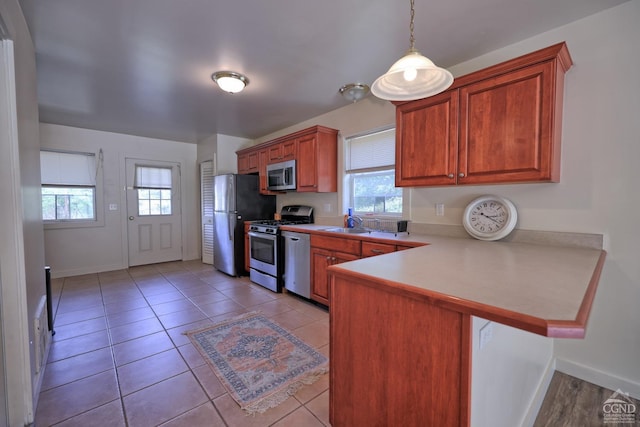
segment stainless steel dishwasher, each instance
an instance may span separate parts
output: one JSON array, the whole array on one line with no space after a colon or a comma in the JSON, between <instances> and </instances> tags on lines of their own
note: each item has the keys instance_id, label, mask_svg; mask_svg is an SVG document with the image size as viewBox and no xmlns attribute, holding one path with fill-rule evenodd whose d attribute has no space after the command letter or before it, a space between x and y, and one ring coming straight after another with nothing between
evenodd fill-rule
<instances>
[{"instance_id":1,"label":"stainless steel dishwasher","mask_svg":"<svg viewBox=\"0 0 640 427\"><path fill-rule=\"evenodd\" d=\"M288 291L307 298L311 298L310 259L310 235L305 233L283 231L282 236L284 243L284 259L283 278L284 286Z\"/></svg>"}]
</instances>

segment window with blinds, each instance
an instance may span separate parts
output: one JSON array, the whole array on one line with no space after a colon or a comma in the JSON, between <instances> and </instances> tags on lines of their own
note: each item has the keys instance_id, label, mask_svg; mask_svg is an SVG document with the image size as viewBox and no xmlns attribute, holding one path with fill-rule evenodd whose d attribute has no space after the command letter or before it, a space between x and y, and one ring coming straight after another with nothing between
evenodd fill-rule
<instances>
[{"instance_id":1,"label":"window with blinds","mask_svg":"<svg viewBox=\"0 0 640 427\"><path fill-rule=\"evenodd\" d=\"M138 216L163 215L172 215L172 169L163 167L153 167L136 165L134 186L137 190L138 206Z\"/></svg>"},{"instance_id":2,"label":"window with blinds","mask_svg":"<svg viewBox=\"0 0 640 427\"><path fill-rule=\"evenodd\" d=\"M395 130L394 128L348 138L345 142L346 151L345 156L345 172L347 179L349 202L356 214L395 215L402 215L402 188L395 188Z\"/></svg>"},{"instance_id":3,"label":"window with blinds","mask_svg":"<svg viewBox=\"0 0 640 427\"><path fill-rule=\"evenodd\" d=\"M96 195L97 167L95 153L80 153L49 151L40 151L41 163L42 205L43 220L52 222L96 220Z\"/></svg>"}]
</instances>

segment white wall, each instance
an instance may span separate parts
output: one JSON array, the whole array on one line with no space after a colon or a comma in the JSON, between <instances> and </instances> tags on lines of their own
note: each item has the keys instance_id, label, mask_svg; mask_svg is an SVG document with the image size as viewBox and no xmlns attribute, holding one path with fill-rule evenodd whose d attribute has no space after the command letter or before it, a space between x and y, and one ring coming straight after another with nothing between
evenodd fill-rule
<instances>
[{"instance_id":1,"label":"white wall","mask_svg":"<svg viewBox=\"0 0 640 427\"><path fill-rule=\"evenodd\" d=\"M46 263L50 265L53 277L61 277L127 268L128 264L124 162L127 157L176 162L181 163L183 259L196 259L200 257L199 198L199 174L196 163L197 147L193 144L148 138L49 124L40 124L41 148L96 152L102 149L104 154L103 176L104 184L104 225L94 227L49 229L45 230L45 247ZM116 204L119 208L114 211L108 210L109 204Z\"/></svg>"},{"instance_id":2,"label":"white wall","mask_svg":"<svg viewBox=\"0 0 640 427\"><path fill-rule=\"evenodd\" d=\"M566 75L562 151L561 183L556 184L531 184L442 188L417 188L410 191L410 211L404 214L414 222L459 225L465 205L477 195L493 193L509 197L519 209L519 229L565 231L604 234L608 255L588 327L586 338L582 340L556 340L553 347L559 368L589 381L640 396L640 279L640 223L637 216L640 211L640 168L636 165L640 159L640 80L637 75L640 65L637 43L640 38L640 1L634 0L624 4L450 68L454 75L462 75L565 40L575 64ZM510 335L499 328L496 345L487 347L474 375L474 380L485 381L494 388L509 390L514 383L526 388L525 394L501 393L502 402L486 402L497 407L484 409L498 413L507 406L531 399L535 391L530 369L516 369L523 360L516 352L509 355L499 337ZM394 108L390 103L369 98L261 138L266 140L317 124L340 129L342 137L394 123ZM290 194L278 197L278 205L301 202L314 206L321 222L337 219L346 208L340 204L341 194ZM546 347L538 353L540 342L536 337L521 336L516 343L524 355L529 351L538 357L536 361L527 360L527 366L545 366L549 360ZM435 203L445 203L445 217L435 217ZM497 371L492 366L498 359L508 369ZM337 208L334 212L323 212L325 203ZM483 372L497 372L493 377L478 378Z\"/></svg>"}]
</instances>

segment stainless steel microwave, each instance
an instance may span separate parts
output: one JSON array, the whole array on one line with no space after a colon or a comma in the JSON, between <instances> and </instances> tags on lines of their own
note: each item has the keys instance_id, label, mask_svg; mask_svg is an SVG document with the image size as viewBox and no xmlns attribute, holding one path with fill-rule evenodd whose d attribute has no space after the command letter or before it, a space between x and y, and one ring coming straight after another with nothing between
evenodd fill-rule
<instances>
[{"instance_id":1,"label":"stainless steel microwave","mask_svg":"<svg viewBox=\"0 0 640 427\"><path fill-rule=\"evenodd\" d=\"M268 185L267 183L268 190L277 191L296 191L296 160L288 160L290 161L281 162L267 165L267 177Z\"/></svg>"}]
</instances>

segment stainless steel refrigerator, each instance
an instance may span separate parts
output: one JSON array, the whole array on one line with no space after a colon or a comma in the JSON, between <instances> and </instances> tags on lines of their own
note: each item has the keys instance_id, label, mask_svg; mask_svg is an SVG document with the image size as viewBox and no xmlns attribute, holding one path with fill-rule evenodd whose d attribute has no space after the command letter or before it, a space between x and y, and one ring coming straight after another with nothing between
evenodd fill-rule
<instances>
[{"instance_id":1,"label":"stainless steel refrigerator","mask_svg":"<svg viewBox=\"0 0 640 427\"><path fill-rule=\"evenodd\" d=\"M259 176L253 175L224 174L213 177L213 183L214 199L214 267L219 270L231 276L239 276L247 273L244 267L244 221L263 219L273 219L276 208L276 197L259 194Z\"/></svg>"}]
</instances>

